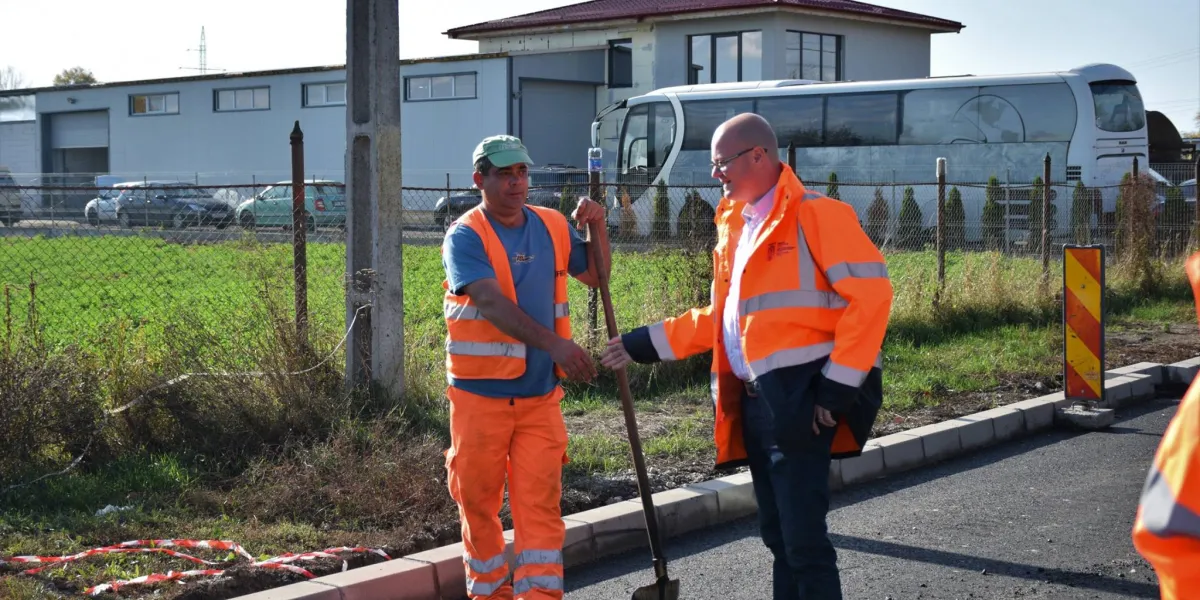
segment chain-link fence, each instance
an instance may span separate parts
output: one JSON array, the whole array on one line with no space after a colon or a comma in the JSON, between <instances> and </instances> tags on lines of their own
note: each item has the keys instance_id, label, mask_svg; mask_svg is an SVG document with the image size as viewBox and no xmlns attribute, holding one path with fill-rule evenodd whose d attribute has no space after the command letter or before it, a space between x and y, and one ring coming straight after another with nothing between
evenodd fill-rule
<instances>
[{"instance_id":1,"label":"chain-link fence","mask_svg":"<svg viewBox=\"0 0 1200 600\"><path fill-rule=\"evenodd\" d=\"M281 304L289 313L296 282L304 285L314 333L335 339L344 332L345 231L348 201L342 181L313 174L304 185L303 239L294 232L293 193L288 179L210 185L146 179L110 185L0 185L0 283L10 288L8 315L28 319L30 304L19 300L35 294L38 320L50 340L65 343L109 338L117 326L151 337L170 335L172 323L184 319L222 336L213 338L216 349L232 343L236 335L260 330L266 305ZM1117 254L1133 242L1145 256L1177 256L1196 245L1197 208L1195 181L1183 179L1185 172L1154 165L1138 174L1137 184L1097 187L1075 183L976 181L908 182L805 181L806 186L852 205L865 231L885 253L985 251L1056 261L1062 243L1106 244ZM622 185L603 183L596 192L607 206L610 235L616 253L670 248L701 250L715 242L714 209L722 194L719 186ZM471 188L405 187L402 196L405 245L437 247L452 220L481 202L480 190ZM572 172L531 187L527 202L571 213L580 197L591 193L585 172ZM299 275L294 267L299 256L305 260ZM295 252L302 240L304 254Z\"/></svg>"}]
</instances>

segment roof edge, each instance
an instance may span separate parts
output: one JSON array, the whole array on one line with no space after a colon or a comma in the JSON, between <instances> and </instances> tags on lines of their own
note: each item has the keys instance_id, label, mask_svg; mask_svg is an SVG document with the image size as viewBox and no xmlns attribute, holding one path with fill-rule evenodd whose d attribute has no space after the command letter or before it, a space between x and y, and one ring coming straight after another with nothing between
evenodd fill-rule
<instances>
[{"instance_id":1,"label":"roof edge","mask_svg":"<svg viewBox=\"0 0 1200 600\"><path fill-rule=\"evenodd\" d=\"M317 73L344 70L347 65L343 64L253 71L245 71L213 74L117 81L91 84L83 84L0 90L0 97L8 97L53 92L76 91L145 85L184 83L203 81L214 81L311 73ZM432 63L442 63L505 58L509 56L508 52L501 51L488 53L449 55L437 57L402 59L398 61L398 66Z\"/></svg>"},{"instance_id":2,"label":"roof edge","mask_svg":"<svg viewBox=\"0 0 1200 600\"><path fill-rule=\"evenodd\" d=\"M449 29L441 33L452 39L478 40L483 38L508 34L518 31L560 31L573 25L587 25L591 29L603 22L640 22L668 17L702 13L721 14L755 8L787 9L816 14L831 15L838 18L873 17L881 22L906 24L939 32L958 33L966 26L956 21L912 13L913 17L872 15L865 12L841 10L824 10L806 7L782 6L773 0L763 0L756 5L721 8L701 7L679 9L652 14L639 14L620 19L607 16L575 19L551 25L523 26L519 24L508 26L501 24L506 18ZM530 16L549 11L539 11L520 16Z\"/></svg>"}]
</instances>

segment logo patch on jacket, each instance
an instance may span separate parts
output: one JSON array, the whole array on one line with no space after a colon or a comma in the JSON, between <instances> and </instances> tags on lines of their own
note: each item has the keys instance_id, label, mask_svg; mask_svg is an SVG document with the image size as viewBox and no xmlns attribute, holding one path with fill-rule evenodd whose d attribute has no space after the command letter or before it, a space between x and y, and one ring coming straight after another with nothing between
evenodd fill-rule
<instances>
[{"instance_id":1,"label":"logo patch on jacket","mask_svg":"<svg viewBox=\"0 0 1200 600\"><path fill-rule=\"evenodd\" d=\"M767 244L767 260L770 261L776 257L785 255L795 250L795 246L787 242L780 241Z\"/></svg>"},{"instance_id":2,"label":"logo patch on jacket","mask_svg":"<svg viewBox=\"0 0 1200 600\"><path fill-rule=\"evenodd\" d=\"M512 261L515 263L522 264L531 262L534 260L534 256L521 253L515 253L512 257Z\"/></svg>"}]
</instances>

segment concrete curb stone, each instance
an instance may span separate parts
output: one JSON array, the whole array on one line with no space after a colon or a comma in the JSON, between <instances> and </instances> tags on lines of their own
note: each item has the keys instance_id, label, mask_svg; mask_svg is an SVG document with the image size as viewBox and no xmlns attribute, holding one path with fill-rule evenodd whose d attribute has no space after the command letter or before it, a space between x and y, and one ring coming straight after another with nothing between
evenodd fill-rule
<instances>
[{"instance_id":1,"label":"concrete curb stone","mask_svg":"<svg viewBox=\"0 0 1200 600\"><path fill-rule=\"evenodd\" d=\"M869 440L861 456L832 461L829 475L830 487L835 490L926 466L987 447L1026 436L1063 424L1062 411L1073 404L1062 391ZM465 597L465 575L461 542L408 556L241 597L245 600L365 600L382 599L459 600ZM751 516L757 511L750 474L744 472L653 494L664 539ZM568 529L564 550L564 567L568 568L637 548L649 548L639 497L563 517ZM1106 371L1105 397L1099 408L1122 408L1153 398L1161 387L1189 385L1200 370L1200 356L1169 365L1145 362ZM512 530L505 532L512 569Z\"/></svg>"}]
</instances>

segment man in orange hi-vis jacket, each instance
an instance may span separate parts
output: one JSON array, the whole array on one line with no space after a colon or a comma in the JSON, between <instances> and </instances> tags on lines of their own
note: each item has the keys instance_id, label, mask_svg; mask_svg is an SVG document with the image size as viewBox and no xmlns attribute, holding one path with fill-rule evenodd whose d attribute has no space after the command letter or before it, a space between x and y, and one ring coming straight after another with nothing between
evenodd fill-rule
<instances>
[{"instance_id":1,"label":"man in orange hi-vis jacket","mask_svg":"<svg viewBox=\"0 0 1200 600\"><path fill-rule=\"evenodd\" d=\"M1154 568L1159 580L1162 600L1180 600L1188 598L1200 598L1200 376L1192 382L1167 428L1145 482L1133 531L1133 542L1137 550ZM1187 262L1186 270L1195 298L1198 320L1200 320L1200 253L1192 255Z\"/></svg>"},{"instance_id":2,"label":"man in orange hi-vis jacket","mask_svg":"<svg viewBox=\"0 0 1200 600\"><path fill-rule=\"evenodd\" d=\"M464 548L467 591L471 598L539 600L563 598L563 545L566 530L560 514L562 465L566 462L567 433L560 407L562 376L589 381L596 373L589 354L572 340L567 291L567 274L592 287L599 285L596 270L589 259L588 245L560 212L526 204L532 161L520 139L507 135L485 138L474 152L474 182L482 193L482 203L457 219L448 230L441 250L447 279L443 282L451 446L446 453L448 488L459 509ZM510 584L500 514L507 480L514 531L515 566ZM604 222L604 210L598 203L582 198L573 215L578 226Z\"/></svg>"},{"instance_id":3,"label":"man in orange hi-vis jacket","mask_svg":"<svg viewBox=\"0 0 1200 600\"><path fill-rule=\"evenodd\" d=\"M749 112L725 122L715 131L711 146L713 177L722 182L724 194L716 210L717 241L710 304L610 340L600 360L608 368L684 358L713 350L711 371L718 467L750 466L758 508L761 536L774 555L773 584L775 600L821 600L842 598L836 553L827 532L826 518L830 501L828 478L831 459L860 455L882 401L881 349L894 295L883 257L862 229L851 206L806 189L791 169L779 160L777 137L767 121Z\"/></svg>"}]
</instances>

